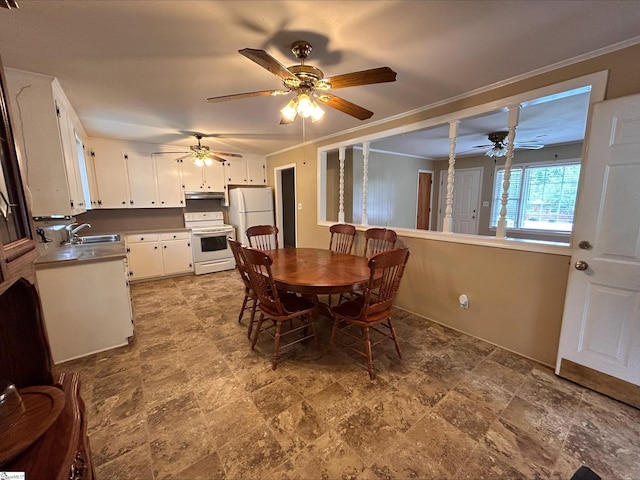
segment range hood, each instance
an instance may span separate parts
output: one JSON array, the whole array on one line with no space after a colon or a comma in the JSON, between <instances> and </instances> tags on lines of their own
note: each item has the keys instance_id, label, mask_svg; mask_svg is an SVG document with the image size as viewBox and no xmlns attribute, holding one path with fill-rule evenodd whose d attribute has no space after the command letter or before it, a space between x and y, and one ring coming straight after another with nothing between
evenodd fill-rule
<instances>
[{"instance_id":1,"label":"range hood","mask_svg":"<svg viewBox=\"0 0 640 480\"><path fill-rule=\"evenodd\" d=\"M202 199L225 199L225 191L216 192L218 191L185 191L185 200Z\"/></svg>"}]
</instances>

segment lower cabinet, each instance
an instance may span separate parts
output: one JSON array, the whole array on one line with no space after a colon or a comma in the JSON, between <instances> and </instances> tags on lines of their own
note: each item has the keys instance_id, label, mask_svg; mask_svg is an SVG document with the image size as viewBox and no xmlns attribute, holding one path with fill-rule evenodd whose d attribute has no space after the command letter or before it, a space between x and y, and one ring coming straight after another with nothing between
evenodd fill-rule
<instances>
[{"instance_id":1,"label":"lower cabinet","mask_svg":"<svg viewBox=\"0 0 640 480\"><path fill-rule=\"evenodd\" d=\"M59 363L128 344L128 337L133 336L133 326L127 281L123 274L124 266L124 257L95 262L59 262L59 266L37 269L36 274L49 342L54 363Z\"/></svg>"},{"instance_id":2,"label":"lower cabinet","mask_svg":"<svg viewBox=\"0 0 640 480\"><path fill-rule=\"evenodd\" d=\"M187 230L182 232L170 232L146 234L130 234L125 237L129 270L129 277L132 281L193 272L193 265L190 234Z\"/></svg>"}]
</instances>

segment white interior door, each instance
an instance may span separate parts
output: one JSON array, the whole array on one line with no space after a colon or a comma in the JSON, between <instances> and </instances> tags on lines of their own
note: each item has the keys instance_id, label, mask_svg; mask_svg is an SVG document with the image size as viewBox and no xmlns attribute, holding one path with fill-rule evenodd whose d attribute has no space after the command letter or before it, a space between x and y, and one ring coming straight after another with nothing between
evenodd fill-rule
<instances>
[{"instance_id":1,"label":"white interior door","mask_svg":"<svg viewBox=\"0 0 640 480\"><path fill-rule=\"evenodd\" d=\"M482 172L481 168L455 169L452 212L453 226L452 232L456 233L473 234L478 234L478 226L479 196ZM441 171L439 195L438 220L438 230L442 232L442 226L445 214L448 171Z\"/></svg>"},{"instance_id":2,"label":"white interior door","mask_svg":"<svg viewBox=\"0 0 640 480\"><path fill-rule=\"evenodd\" d=\"M640 94L595 104L574 225L573 252L566 296L556 373L563 375L561 365L566 360L588 368L634 385L640 385L640 129Z\"/></svg>"}]
</instances>

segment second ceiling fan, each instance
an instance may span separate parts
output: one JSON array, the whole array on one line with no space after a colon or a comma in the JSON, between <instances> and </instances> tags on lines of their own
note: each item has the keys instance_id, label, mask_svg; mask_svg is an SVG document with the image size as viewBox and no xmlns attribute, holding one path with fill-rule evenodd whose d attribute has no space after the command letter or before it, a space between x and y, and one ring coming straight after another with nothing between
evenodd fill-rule
<instances>
[{"instance_id":1,"label":"second ceiling fan","mask_svg":"<svg viewBox=\"0 0 640 480\"><path fill-rule=\"evenodd\" d=\"M264 50L245 48L238 52L256 63L281 79L285 89L267 90L220 96L208 98L209 103L260 96L274 96L287 95L295 91L296 95L281 111L282 115L281 123L291 123L297 115L314 120L321 118L324 113L317 103L319 102L361 120L371 118L373 112L332 94L329 90L362 85L391 82L396 81L396 73L388 67L382 67L325 78L323 71L314 66L305 64L305 60L313 48L308 42L300 40L293 43L290 50L300 60L300 64L286 67Z\"/></svg>"}]
</instances>

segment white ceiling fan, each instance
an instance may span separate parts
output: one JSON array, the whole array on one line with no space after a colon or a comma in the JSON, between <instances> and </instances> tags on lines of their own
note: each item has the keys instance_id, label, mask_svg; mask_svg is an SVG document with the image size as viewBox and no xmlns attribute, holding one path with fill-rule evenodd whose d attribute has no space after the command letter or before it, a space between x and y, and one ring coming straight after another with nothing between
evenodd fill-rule
<instances>
[{"instance_id":1,"label":"white ceiling fan","mask_svg":"<svg viewBox=\"0 0 640 480\"><path fill-rule=\"evenodd\" d=\"M473 149L483 149L488 148L485 153L486 156L493 157L502 157L506 155L507 151L507 144L506 140L508 135L507 131L490 132L487 137L491 144L489 144L474 146ZM537 150L543 148L544 144L536 140L524 141L522 142L514 141L514 149L522 149Z\"/></svg>"},{"instance_id":2,"label":"white ceiling fan","mask_svg":"<svg viewBox=\"0 0 640 480\"><path fill-rule=\"evenodd\" d=\"M198 166L212 165L214 160L223 163L228 160L220 156L238 158L242 158L242 155L233 153L211 151L209 146L201 144L202 134L194 134L194 136L197 140L197 145L191 145L190 148L191 152L156 152L159 153L188 153L176 160L184 160L188 159Z\"/></svg>"}]
</instances>

